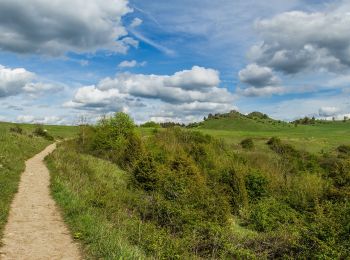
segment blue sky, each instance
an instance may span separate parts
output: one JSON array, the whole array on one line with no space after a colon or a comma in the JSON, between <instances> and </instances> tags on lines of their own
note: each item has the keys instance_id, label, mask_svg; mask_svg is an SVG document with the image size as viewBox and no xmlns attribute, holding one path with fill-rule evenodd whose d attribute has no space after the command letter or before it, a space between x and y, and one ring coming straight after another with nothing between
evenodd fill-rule
<instances>
[{"instance_id":1,"label":"blue sky","mask_svg":"<svg viewBox=\"0 0 350 260\"><path fill-rule=\"evenodd\" d=\"M83 115L94 121L101 115L117 111L128 112L138 123L150 120L190 122L199 120L208 113L225 112L234 109L242 112L261 111L279 119L290 120L303 116L313 116L326 118L350 116L349 96L350 38L350 1L338 1L274 0L269 1L247 0L178 0L174 1L152 0L59 0L55 1L29 0L24 4L19 0L0 0L0 120L19 122L73 124Z\"/></svg>"}]
</instances>

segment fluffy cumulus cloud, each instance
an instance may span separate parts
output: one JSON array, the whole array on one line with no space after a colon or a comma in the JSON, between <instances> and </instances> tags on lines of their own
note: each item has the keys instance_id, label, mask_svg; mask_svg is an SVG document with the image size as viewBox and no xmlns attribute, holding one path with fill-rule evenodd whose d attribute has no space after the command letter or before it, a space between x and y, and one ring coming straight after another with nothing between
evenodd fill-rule
<instances>
[{"instance_id":1,"label":"fluffy cumulus cloud","mask_svg":"<svg viewBox=\"0 0 350 260\"><path fill-rule=\"evenodd\" d=\"M324 12L310 12L295 11L282 13L270 19L261 20L256 22L256 28L262 38L263 42L252 47L250 51L249 56L253 61L272 68L277 71L281 71L287 74L293 74L307 70L322 70L336 72L349 68L350 64L350 35L348 32L350 21L350 4L344 4L336 9L328 10Z\"/></svg>"},{"instance_id":2,"label":"fluffy cumulus cloud","mask_svg":"<svg viewBox=\"0 0 350 260\"><path fill-rule=\"evenodd\" d=\"M0 98L12 96L24 93L32 96L36 96L48 92L52 92L50 93L57 92L63 90L64 86L60 84L46 83L36 81L37 75L23 68L13 68L15 69L5 67L0 64Z\"/></svg>"},{"instance_id":3,"label":"fluffy cumulus cloud","mask_svg":"<svg viewBox=\"0 0 350 260\"><path fill-rule=\"evenodd\" d=\"M243 85L238 88L237 92L242 95L249 96L260 96L290 93L296 93L303 88L282 86L282 80L275 75L278 75L284 79L288 76L288 80L295 79L299 76L311 75L311 73L316 73L330 75L338 74L338 80L329 82L328 87L335 84L348 82L348 77L343 76L350 70L350 36L347 32L349 28L350 20L350 4L346 0L337 5L330 5L323 11L316 12L296 11L284 12L270 18L257 20L255 23L255 27L261 38L261 42L251 47L248 53L248 57L251 63L244 69L239 72L239 78Z\"/></svg>"},{"instance_id":4,"label":"fluffy cumulus cloud","mask_svg":"<svg viewBox=\"0 0 350 260\"><path fill-rule=\"evenodd\" d=\"M270 67L260 66L254 63L255 64L250 64L244 69L239 72L239 77L240 81L244 84L244 88L238 88L238 92L246 96L262 96L276 94L280 94L284 92L284 88L280 86L281 82L279 78L275 76L273 71Z\"/></svg>"},{"instance_id":5,"label":"fluffy cumulus cloud","mask_svg":"<svg viewBox=\"0 0 350 260\"><path fill-rule=\"evenodd\" d=\"M5 66L0 65L0 98L15 95L20 93L26 85L32 81L35 77L35 74L28 71L23 68L17 68L13 69L4 67Z\"/></svg>"},{"instance_id":6,"label":"fluffy cumulus cloud","mask_svg":"<svg viewBox=\"0 0 350 260\"><path fill-rule=\"evenodd\" d=\"M128 0L106 0L102 1L96 0L57 0L53 1L39 0L27 0L24 5L22 0L2 0L0 3L0 49L17 53L33 53L51 55L61 55L68 51L81 52L94 52L98 50L103 49L115 52L126 52L128 46L137 44L134 40L127 36L127 32L121 20L124 15L132 11L128 6Z\"/></svg>"},{"instance_id":7,"label":"fluffy cumulus cloud","mask_svg":"<svg viewBox=\"0 0 350 260\"><path fill-rule=\"evenodd\" d=\"M114 78L106 78L102 80L95 86L87 86L79 89L72 100L64 104L64 106L79 109L102 111L128 110L130 107L134 109L140 107L144 110L150 109L149 115L155 117L166 116L167 111L172 111L173 116L176 110L180 116L187 113L200 114L210 111L216 111L221 112L231 110L234 97L227 89L218 87L220 80L218 71L210 69L195 66L190 70L186 70L178 72L172 75L150 75L123 73L119 74ZM154 114L156 110L157 115Z\"/></svg>"},{"instance_id":8,"label":"fluffy cumulus cloud","mask_svg":"<svg viewBox=\"0 0 350 260\"><path fill-rule=\"evenodd\" d=\"M273 73L272 69L268 67L262 67L256 64L250 64L244 69L239 72L239 78L241 82L246 83L249 85L256 87L262 87L278 85L280 81Z\"/></svg>"}]
</instances>

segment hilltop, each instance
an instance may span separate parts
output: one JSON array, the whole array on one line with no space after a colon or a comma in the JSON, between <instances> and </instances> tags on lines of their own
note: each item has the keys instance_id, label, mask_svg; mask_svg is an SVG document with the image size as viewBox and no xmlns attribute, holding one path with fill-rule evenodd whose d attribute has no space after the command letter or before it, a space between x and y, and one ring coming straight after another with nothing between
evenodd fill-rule
<instances>
[{"instance_id":1,"label":"hilltop","mask_svg":"<svg viewBox=\"0 0 350 260\"><path fill-rule=\"evenodd\" d=\"M214 114L216 115L209 114L208 117L204 118L204 121L199 124L199 128L204 129L226 130L245 131L251 131L274 130L281 129L291 127L291 125L286 122L278 120L274 120L267 115L259 112L253 112L247 115L242 114L237 111L230 111L232 112L221 114Z\"/></svg>"}]
</instances>

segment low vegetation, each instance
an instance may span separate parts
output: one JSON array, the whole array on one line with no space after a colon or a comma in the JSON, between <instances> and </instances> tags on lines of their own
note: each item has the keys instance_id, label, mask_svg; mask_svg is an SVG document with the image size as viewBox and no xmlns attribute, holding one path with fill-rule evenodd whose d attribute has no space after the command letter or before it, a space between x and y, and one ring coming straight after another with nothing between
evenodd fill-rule
<instances>
[{"instance_id":1,"label":"low vegetation","mask_svg":"<svg viewBox=\"0 0 350 260\"><path fill-rule=\"evenodd\" d=\"M164 129L156 128L145 136L140 133L130 118L121 112L113 117L103 119L95 126L84 127L77 140L65 142L47 160L52 173L52 190L76 239L82 242L87 256L95 258L143 258L147 257L179 259L198 258L298 258L344 259L350 256L350 158L348 146L342 145L317 154L298 149L278 137L264 139L256 145L252 138L240 139L240 146L198 131L188 130L177 126ZM248 122L252 126L261 120L271 127L295 129L293 125L276 121L257 113L243 117L235 112L218 119L208 118L203 124L213 121L222 124L235 117L237 122Z\"/></svg>"}]
</instances>

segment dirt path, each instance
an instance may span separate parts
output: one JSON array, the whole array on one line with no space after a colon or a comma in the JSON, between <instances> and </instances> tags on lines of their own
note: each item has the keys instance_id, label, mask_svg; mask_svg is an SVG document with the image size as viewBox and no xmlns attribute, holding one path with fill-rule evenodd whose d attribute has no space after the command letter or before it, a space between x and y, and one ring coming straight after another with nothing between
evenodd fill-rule
<instances>
[{"instance_id":1,"label":"dirt path","mask_svg":"<svg viewBox=\"0 0 350 260\"><path fill-rule=\"evenodd\" d=\"M55 203L51 197L49 188L50 180L50 175L43 161L44 157L55 149L55 144L49 146L43 151L26 162L26 170L22 175L19 190L12 203L8 222L5 229L4 237L2 241L3 246L0 250L0 260L15 259L27 260L31 259L35 260L44 259L81 259L78 247L72 240L69 232L62 219Z\"/></svg>"}]
</instances>

